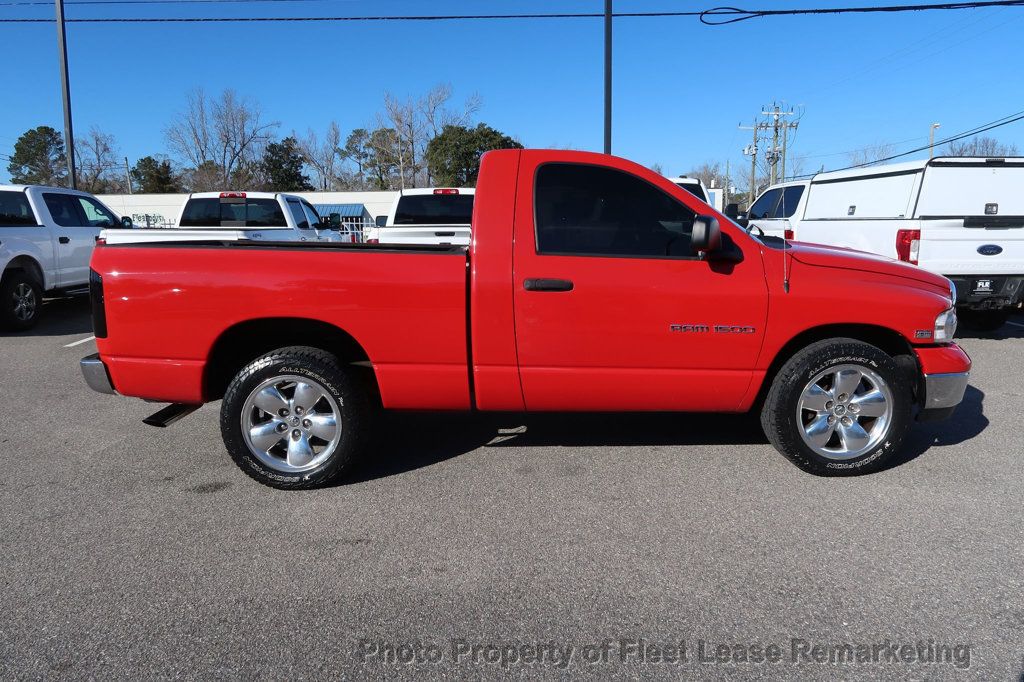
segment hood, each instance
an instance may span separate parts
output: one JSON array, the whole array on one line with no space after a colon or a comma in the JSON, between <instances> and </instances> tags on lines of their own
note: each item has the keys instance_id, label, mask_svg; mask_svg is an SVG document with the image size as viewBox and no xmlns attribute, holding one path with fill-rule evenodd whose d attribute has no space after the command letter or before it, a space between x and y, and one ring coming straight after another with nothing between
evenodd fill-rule
<instances>
[{"instance_id":1,"label":"hood","mask_svg":"<svg viewBox=\"0 0 1024 682\"><path fill-rule=\"evenodd\" d=\"M949 293L949 282L945 277L930 272L913 265L875 254L846 248L796 242L789 242L789 253L797 261L809 265L877 273L909 279L935 288L942 293Z\"/></svg>"}]
</instances>

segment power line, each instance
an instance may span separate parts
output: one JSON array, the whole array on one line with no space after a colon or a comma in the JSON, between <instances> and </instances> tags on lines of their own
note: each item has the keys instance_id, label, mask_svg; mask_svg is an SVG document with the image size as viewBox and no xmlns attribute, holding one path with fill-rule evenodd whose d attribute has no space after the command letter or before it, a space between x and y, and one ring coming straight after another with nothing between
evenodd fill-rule
<instances>
[{"instance_id":1,"label":"power line","mask_svg":"<svg viewBox=\"0 0 1024 682\"><path fill-rule=\"evenodd\" d=\"M894 155L872 161L829 170L828 172L835 172L862 168L876 164L894 160L927 150L932 147L936 147L954 142L985 132L1024 120L1024 111L1020 111L982 125L937 141L932 145L927 145ZM798 177L810 177L816 174L812 173Z\"/></svg>"},{"instance_id":2,"label":"power line","mask_svg":"<svg viewBox=\"0 0 1024 682\"><path fill-rule=\"evenodd\" d=\"M699 17L702 23L713 26L729 24L756 18L775 16L819 15L834 15L852 13L886 13L941 10L961 10L1003 6L1024 6L1024 0L985 0L970 2L942 3L923 5L904 5L864 7L772 10L747 10L731 7L722 7L698 11L616 12L613 17L629 18ZM139 18L99 18L65 19L73 23L211 23L256 22L363 22L507 20L603 18L605 13L587 12L562 13L500 14L335 16L300 17L209 17ZM243 2L248 0L128 0L111 4L187 4L199 2ZM55 19L31 18L3 18L0 23L53 23ZM35 0L18 0L1 4L7 6L18 5ZM76 4L108 2L113 0L85 0ZM260 1L290 2L298 0L261 0ZM715 21L713 17L732 17Z\"/></svg>"},{"instance_id":3,"label":"power line","mask_svg":"<svg viewBox=\"0 0 1024 682\"><path fill-rule=\"evenodd\" d=\"M700 21L707 25L718 26L742 22L751 19L778 16L859 14L870 13L891 13L921 11L978 9L986 7L1007 6L1024 6L1024 0L990 0L971 2L951 2L917 5L901 5L831 8L816 8L777 10L748 10L732 7L722 7L705 10L700 13ZM719 20L714 17L724 17Z\"/></svg>"}]
</instances>

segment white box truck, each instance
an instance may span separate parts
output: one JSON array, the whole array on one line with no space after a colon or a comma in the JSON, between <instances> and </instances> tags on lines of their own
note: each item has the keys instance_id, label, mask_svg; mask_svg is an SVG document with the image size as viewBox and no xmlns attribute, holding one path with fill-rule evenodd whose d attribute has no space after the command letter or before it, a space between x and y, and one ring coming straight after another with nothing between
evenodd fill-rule
<instances>
[{"instance_id":1,"label":"white box truck","mask_svg":"<svg viewBox=\"0 0 1024 682\"><path fill-rule=\"evenodd\" d=\"M939 157L934 159L818 174L809 179L778 184L767 188L737 221L767 235L870 252L912 263L953 280L957 290L957 303L964 323L977 329L997 329L1013 310L1019 309L1024 295L1024 158Z\"/></svg>"}]
</instances>

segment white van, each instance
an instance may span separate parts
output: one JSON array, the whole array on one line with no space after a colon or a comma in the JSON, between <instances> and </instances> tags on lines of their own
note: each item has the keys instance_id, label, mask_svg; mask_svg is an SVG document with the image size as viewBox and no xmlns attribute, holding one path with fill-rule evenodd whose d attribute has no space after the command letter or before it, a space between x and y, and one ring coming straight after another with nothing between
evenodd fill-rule
<instances>
[{"instance_id":1,"label":"white van","mask_svg":"<svg viewBox=\"0 0 1024 682\"><path fill-rule=\"evenodd\" d=\"M957 301L964 323L982 329L996 329L1004 323L1012 310L1020 308L1024 291L1024 158L939 157L934 159L818 174L809 179L778 184L768 188L738 220L768 235L871 252L912 263L952 279L957 289Z\"/></svg>"}]
</instances>

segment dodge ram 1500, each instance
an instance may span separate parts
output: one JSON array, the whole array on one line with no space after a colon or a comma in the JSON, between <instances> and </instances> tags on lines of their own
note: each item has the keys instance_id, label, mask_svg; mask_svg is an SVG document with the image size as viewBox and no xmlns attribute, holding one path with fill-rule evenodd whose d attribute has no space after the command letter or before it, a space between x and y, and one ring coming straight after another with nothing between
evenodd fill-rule
<instances>
[{"instance_id":1,"label":"dodge ram 1500","mask_svg":"<svg viewBox=\"0 0 1024 682\"><path fill-rule=\"evenodd\" d=\"M281 488L311 488L337 476L365 449L375 410L758 412L768 440L796 464L815 474L847 474L885 467L899 449L913 420L946 417L965 395L971 361L952 339L956 325L954 289L948 279L885 257L753 236L670 181L641 166L615 157L577 151L501 150L484 155L473 212L469 247L253 242L98 245L91 260L93 315L99 353L81 361L86 380L95 390L172 403L147 421L164 426L206 402L221 399L221 430L228 453L245 472L262 483Z\"/></svg>"}]
</instances>

